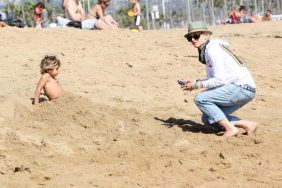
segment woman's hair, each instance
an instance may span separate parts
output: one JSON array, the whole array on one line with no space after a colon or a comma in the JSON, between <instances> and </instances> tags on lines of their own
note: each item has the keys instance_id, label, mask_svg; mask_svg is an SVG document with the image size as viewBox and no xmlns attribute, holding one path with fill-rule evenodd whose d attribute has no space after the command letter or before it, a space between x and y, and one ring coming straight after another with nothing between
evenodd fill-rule
<instances>
[{"instance_id":1,"label":"woman's hair","mask_svg":"<svg viewBox=\"0 0 282 188\"><path fill-rule=\"evenodd\" d=\"M41 9L45 9L45 5L41 2L38 2L34 7L34 14L36 15L39 13L35 10L39 8Z\"/></svg>"},{"instance_id":2,"label":"woman's hair","mask_svg":"<svg viewBox=\"0 0 282 188\"><path fill-rule=\"evenodd\" d=\"M47 73L49 69L50 70L51 70L55 68L56 67L60 67L61 65L59 58L58 60L57 57L54 55L46 55L41 61L40 66L40 70L41 74Z\"/></svg>"},{"instance_id":3,"label":"woman's hair","mask_svg":"<svg viewBox=\"0 0 282 188\"><path fill-rule=\"evenodd\" d=\"M98 0L97 2L98 4L107 3L111 1L109 0Z\"/></svg>"}]
</instances>

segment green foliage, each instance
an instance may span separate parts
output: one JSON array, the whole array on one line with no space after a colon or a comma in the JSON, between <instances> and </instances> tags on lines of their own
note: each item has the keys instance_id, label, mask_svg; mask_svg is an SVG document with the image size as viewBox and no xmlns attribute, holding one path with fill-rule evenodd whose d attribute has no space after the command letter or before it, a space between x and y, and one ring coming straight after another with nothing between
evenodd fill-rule
<instances>
[{"instance_id":1,"label":"green foliage","mask_svg":"<svg viewBox=\"0 0 282 188\"><path fill-rule=\"evenodd\" d=\"M224 4L224 0L215 0L214 2L214 6L217 7L223 7Z\"/></svg>"},{"instance_id":2,"label":"green foliage","mask_svg":"<svg viewBox=\"0 0 282 188\"><path fill-rule=\"evenodd\" d=\"M20 10L21 12L20 7L16 6L14 3L10 2L5 6L4 11L7 13L13 13L13 14L15 17L20 15Z\"/></svg>"},{"instance_id":3,"label":"green foliage","mask_svg":"<svg viewBox=\"0 0 282 188\"><path fill-rule=\"evenodd\" d=\"M24 11L26 20L25 20L27 25L29 26L33 26L34 22L33 15L34 17L34 7L33 3L29 0L28 1L24 1ZM21 6L15 4L11 2L5 6L4 11L9 14L11 13L12 14L14 19L20 19L24 21L23 18L23 16Z\"/></svg>"},{"instance_id":4,"label":"green foliage","mask_svg":"<svg viewBox=\"0 0 282 188\"><path fill-rule=\"evenodd\" d=\"M30 1L24 1L24 9L26 21L26 24L31 27L32 26L34 25L34 6L32 2Z\"/></svg>"},{"instance_id":5,"label":"green foliage","mask_svg":"<svg viewBox=\"0 0 282 188\"><path fill-rule=\"evenodd\" d=\"M130 6L126 7L124 7L118 10L116 14L116 19L119 23L121 27L126 27L124 28L132 27L134 24L134 19L133 17L129 17L127 13L128 11L132 9L132 7Z\"/></svg>"}]
</instances>

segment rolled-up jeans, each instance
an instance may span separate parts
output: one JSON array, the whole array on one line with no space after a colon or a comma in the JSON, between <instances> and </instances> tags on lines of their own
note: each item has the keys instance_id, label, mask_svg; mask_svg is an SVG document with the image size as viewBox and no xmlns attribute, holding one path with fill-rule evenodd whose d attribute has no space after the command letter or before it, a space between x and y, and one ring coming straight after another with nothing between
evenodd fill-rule
<instances>
[{"instance_id":1,"label":"rolled-up jeans","mask_svg":"<svg viewBox=\"0 0 282 188\"><path fill-rule=\"evenodd\" d=\"M210 89L204 91L197 94L194 100L196 104L203 114L202 121L207 124L211 125L226 118L227 118L232 125L235 125L239 118L231 115L234 112L252 100L255 96L255 92L250 91L232 83Z\"/></svg>"}]
</instances>

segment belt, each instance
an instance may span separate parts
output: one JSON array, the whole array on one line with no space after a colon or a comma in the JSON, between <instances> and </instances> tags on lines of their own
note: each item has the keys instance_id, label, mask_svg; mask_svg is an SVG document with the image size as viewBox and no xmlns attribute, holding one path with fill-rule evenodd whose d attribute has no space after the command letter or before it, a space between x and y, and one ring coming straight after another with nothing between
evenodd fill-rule
<instances>
[{"instance_id":1,"label":"belt","mask_svg":"<svg viewBox=\"0 0 282 188\"><path fill-rule=\"evenodd\" d=\"M247 84L243 85L239 85L239 87L241 87L243 89L250 91L254 93L256 93L256 88L254 88L250 86Z\"/></svg>"}]
</instances>

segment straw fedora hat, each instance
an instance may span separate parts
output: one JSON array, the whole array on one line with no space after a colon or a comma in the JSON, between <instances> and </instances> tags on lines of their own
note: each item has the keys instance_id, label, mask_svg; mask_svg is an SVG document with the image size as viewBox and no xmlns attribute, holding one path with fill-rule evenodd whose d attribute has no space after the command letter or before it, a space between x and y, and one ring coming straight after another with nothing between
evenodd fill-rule
<instances>
[{"instance_id":1,"label":"straw fedora hat","mask_svg":"<svg viewBox=\"0 0 282 188\"><path fill-rule=\"evenodd\" d=\"M197 32L205 32L211 34L213 33L207 29L207 24L201 21L195 21L197 22L193 22L188 25L188 33L183 36L186 38L191 34Z\"/></svg>"}]
</instances>

